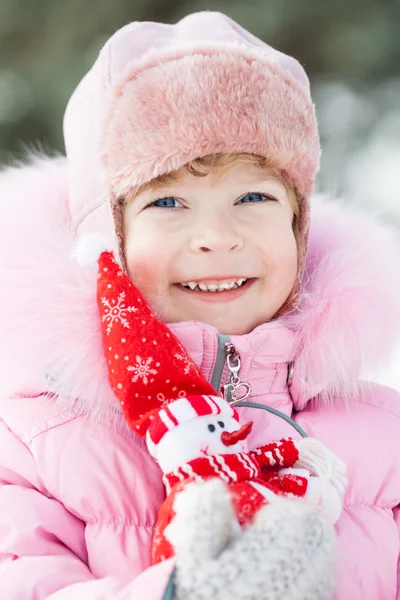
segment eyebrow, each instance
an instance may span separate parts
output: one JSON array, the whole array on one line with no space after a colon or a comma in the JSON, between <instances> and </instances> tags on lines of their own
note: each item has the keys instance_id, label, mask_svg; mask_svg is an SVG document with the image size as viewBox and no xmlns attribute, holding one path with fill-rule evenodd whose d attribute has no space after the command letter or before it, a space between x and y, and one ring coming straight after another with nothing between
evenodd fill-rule
<instances>
[{"instance_id":1,"label":"eyebrow","mask_svg":"<svg viewBox=\"0 0 400 600\"><path fill-rule=\"evenodd\" d=\"M240 185L248 185L254 183L264 182L268 182L277 183L285 186L285 183L283 179L274 173L257 176L253 176L245 179L239 182L233 182L229 185L235 186ZM178 181L169 181L171 182L160 183L156 183L150 186L144 191L155 191L166 188L171 188L178 187L183 184Z\"/></svg>"},{"instance_id":2,"label":"eyebrow","mask_svg":"<svg viewBox=\"0 0 400 600\"><path fill-rule=\"evenodd\" d=\"M271 168L272 169L262 169L258 170L255 174L249 177L249 180L258 178L265 179L271 179L279 181L283 180L282 179L282 177L278 174Z\"/></svg>"},{"instance_id":3,"label":"eyebrow","mask_svg":"<svg viewBox=\"0 0 400 600\"><path fill-rule=\"evenodd\" d=\"M252 176L238 183L232 183L231 186L245 186L254 184L269 183L278 183L283 189L287 190L287 187L282 177L273 172L269 173L264 170L258 175ZM182 185L179 181L155 182L154 184L150 184L143 192L153 194L165 190L170 190L178 187Z\"/></svg>"},{"instance_id":4,"label":"eyebrow","mask_svg":"<svg viewBox=\"0 0 400 600\"><path fill-rule=\"evenodd\" d=\"M287 189L285 182L282 178L272 174L264 177L254 177L235 183L231 183L232 187L236 186L239 187L263 185L268 183L272 184L276 184L285 189Z\"/></svg>"}]
</instances>

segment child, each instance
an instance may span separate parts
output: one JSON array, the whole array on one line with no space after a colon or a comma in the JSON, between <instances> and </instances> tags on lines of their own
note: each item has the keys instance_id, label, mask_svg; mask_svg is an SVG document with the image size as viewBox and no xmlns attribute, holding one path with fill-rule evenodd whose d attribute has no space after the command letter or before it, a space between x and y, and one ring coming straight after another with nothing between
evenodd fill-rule
<instances>
[{"instance_id":1,"label":"child","mask_svg":"<svg viewBox=\"0 0 400 600\"><path fill-rule=\"evenodd\" d=\"M128 430L109 383L96 297L97 269L92 265L83 266L84 238L98 232L111 244L117 239L116 255L159 318L166 322L212 386L231 400L243 397L291 416L309 435L322 441L348 465L349 485L337 527L338 559L335 599L396 599L398 585L400 470L396 453L400 430L398 392L358 380L361 370L383 365L399 342L400 304L399 244L392 230L357 209L313 198L309 233L309 205L320 160L317 127L307 76L297 61L269 47L222 14L209 12L190 15L175 25L134 22L113 35L69 101L64 124L67 159L37 160L31 165L5 171L1 177L0 224L0 382L0 553L2 597L8 600L126 600L162 598L174 567L173 558L149 568L152 533L165 493L159 469L147 452L142 439ZM315 582L322 572L315 540L311 542L304 521L278 507L273 519L251 532L247 555L228 548L237 568L214 571L210 589L200 557L196 585L189 597L204 598L211 590L215 598L317 598ZM238 407L240 421L255 421L248 440L250 449L297 433L286 420L249 407ZM136 354L131 375L144 382L156 365ZM286 589L288 568L302 556L299 590ZM265 589L256 595L251 582L262 573ZM124 318L123 296L113 310L114 318ZM322 524L312 521L308 530L326 537ZM273 543L286 550L279 554L278 571ZM148 348L158 344L149 334Z\"/></svg>"}]
</instances>

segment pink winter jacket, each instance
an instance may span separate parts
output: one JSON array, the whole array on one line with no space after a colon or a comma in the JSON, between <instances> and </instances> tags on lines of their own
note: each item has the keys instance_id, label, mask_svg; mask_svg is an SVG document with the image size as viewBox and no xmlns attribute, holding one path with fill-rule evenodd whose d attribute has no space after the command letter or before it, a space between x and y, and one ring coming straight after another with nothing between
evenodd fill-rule
<instances>
[{"instance_id":1,"label":"pink winter jacket","mask_svg":"<svg viewBox=\"0 0 400 600\"><path fill-rule=\"evenodd\" d=\"M67 166L63 159L48 159L4 172L0 177L0 596L8 600L162 600L173 566L173 560L149 567L150 549L154 525L164 492L159 469L148 454L142 440L127 428L108 382L96 302L96 265L80 266L75 259L68 204ZM400 339L400 247L394 232L375 218L347 205L316 197L312 201L310 244L299 312L260 326L247 335L229 337L242 358L240 378L253 386L250 400L270 406L294 418L309 435L320 439L348 464L349 486L337 529L338 551L337 600L393 600L400 597L398 587L400 468L398 453L400 434L400 401L398 393L385 387L360 381L359 375L388 361ZM228 340L209 325L185 321L171 326L207 379L217 387L228 380L223 344ZM298 435L289 423L263 410L238 408L243 421L254 420L250 448L287 435Z\"/></svg>"}]
</instances>

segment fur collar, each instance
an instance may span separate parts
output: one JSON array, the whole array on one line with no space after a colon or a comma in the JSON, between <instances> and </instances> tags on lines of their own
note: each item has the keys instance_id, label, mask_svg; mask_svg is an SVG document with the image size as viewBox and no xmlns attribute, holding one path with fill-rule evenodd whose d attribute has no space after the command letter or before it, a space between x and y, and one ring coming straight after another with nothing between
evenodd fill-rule
<instances>
[{"instance_id":1,"label":"fur collar","mask_svg":"<svg viewBox=\"0 0 400 600\"><path fill-rule=\"evenodd\" d=\"M44 377L62 380L61 394L70 399L78 398L82 408L96 412L96 406L116 410L117 404L108 382L96 301L96 266L81 268L71 254L75 242L69 214L67 163L65 159L36 159L27 165L6 169L0 176L0 394L37 393L50 388ZM310 243L299 309L281 319L281 324L294 332L294 368L292 386L296 408L301 410L317 393L321 401L332 401L336 396L348 401L357 394L359 373L377 369L391 358L400 341L400 244L395 230L376 215L368 214L360 208L324 197L316 197L312 199Z\"/></svg>"}]
</instances>

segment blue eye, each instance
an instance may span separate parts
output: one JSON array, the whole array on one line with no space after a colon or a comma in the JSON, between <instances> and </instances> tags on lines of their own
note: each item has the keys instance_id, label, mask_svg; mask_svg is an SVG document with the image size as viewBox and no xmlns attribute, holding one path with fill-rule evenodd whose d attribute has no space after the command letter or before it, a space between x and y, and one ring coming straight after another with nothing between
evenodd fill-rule
<instances>
[{"instance_id":1,"label":"blue eye","mask_svg":"<svg viewBox=\"0 0 400 600\"><path fill-rule=\"evenodd\" d=\"M258 193L250 193L241 198L240 202L249 203L256 202L260 202L264 201L268 199L265 195Z\"/></svg>"},{"instance_id":2,"label":"blue eye","mask_svg":"<svg viewBox=\"0 0 400 600\"><path fill-rule=\"evenodd\" d=\"M177 201L175 198L171 197L164 197L166 198L161 198L151 203L149 206L153 206L163 208L175 208L174 202L175 204Z\"/></svg>"}]
</instances>

